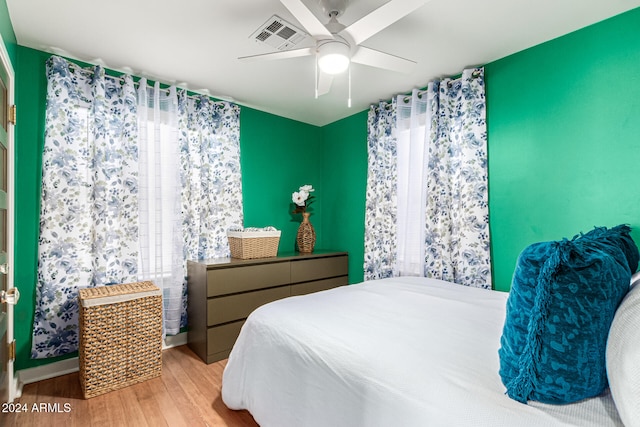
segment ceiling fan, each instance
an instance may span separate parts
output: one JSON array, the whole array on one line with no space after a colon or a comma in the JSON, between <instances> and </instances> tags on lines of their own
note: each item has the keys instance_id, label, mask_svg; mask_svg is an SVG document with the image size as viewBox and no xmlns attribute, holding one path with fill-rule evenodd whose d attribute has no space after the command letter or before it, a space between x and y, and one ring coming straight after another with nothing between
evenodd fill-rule
<instances>
[{"instance_id":1,"label":"ceiling fan","mask_svg":"<svg viewBox=\"0 0 640 427\"><path fill-rule=\"evenodd\" d=\"M429 0L392 0L346 27L337 20L344 12L350 0L318 0L324 12L330 19L325 26L301 0L279 0L288 9L315 41L315 47L288 50L272 53L241 57L240 60L266 60L283 59L315 55L316 61L315 98L330 91L334 75L349 70L349 91L350 93L350 62L357 63L409 74L416 62L410 60L362 46L361 43L382 30L425 4ZM349 92L349 106L351 101Z\"/></svg>"}]
</instances>

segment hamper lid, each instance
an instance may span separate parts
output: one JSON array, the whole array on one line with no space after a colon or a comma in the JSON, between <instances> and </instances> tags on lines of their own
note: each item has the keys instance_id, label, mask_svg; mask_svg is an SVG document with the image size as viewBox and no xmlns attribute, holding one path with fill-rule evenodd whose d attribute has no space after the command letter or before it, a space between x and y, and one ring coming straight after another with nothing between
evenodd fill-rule
<instances>
[{"instance_id":1,"label":"hamper lid","mask_svg":"<svg viewBox=\"0 0 640 427\"><path fill-rule=\"evenodd\" d=\"M130 301L135 299L153 296L162 296L161 290L151 282L141 282L104 286L92 288L79 289L78 293L80 302L82 307L89 307L122 302Z\"/></svg>"},{"instance_id":2,"label":"hamper lid","mask_svg":"<svg viewBox=\"0 0 640 427\"><path fill-rule=\"evenodd\" d=\"M227 237L244 238L268 237L280 237L282 231L278 230L273 231L227 231Z\"/></svg>"}]
</instances>

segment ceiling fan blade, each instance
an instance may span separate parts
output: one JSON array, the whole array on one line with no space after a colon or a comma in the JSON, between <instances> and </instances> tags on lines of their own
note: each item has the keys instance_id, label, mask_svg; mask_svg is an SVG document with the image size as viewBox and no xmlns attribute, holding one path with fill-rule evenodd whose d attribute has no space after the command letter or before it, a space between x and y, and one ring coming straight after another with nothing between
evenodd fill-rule
<instances>
[{"instance_id":1,"label":"ceiling fan blade","mask_svg":"<svg viewBox=\"0 0 640 427\"><path fill-rule=\"evenodd\" d=\"M326 94L330 91L333 79L333 75L328 74L323 72L320 72L318 78L319 78L318 83L318 94L316 95L320 96Z\"/></svg>"},{"instance_id":2,"label":"ceiling fan blade","mask_svg":"<svg viewBox=\"0 0 640 427\"><path fill-rule=\"evenodd\" d=\"M272 53L262 54L240 57L237 59L244 61L273 60L284 59L313 55L315 52L314 48L304 48L292 50L283 51Z\"/></svg>"},{"instance_id":3,"label":"ceiling fan blade","mask_svg":"<svg viewBox=\"0 0 640 427\"><path fill-rule=\"evenodd\" d=\"M350 61L357 63L374 67L386 69L407 74L411 72L416 64L416 62L407 59L361 46L360 45L352 57Z\"/></svg>"},{"instance_id":4,"label":"ceiling fan blade","mask_svg":"<svg viewBox=\"0 0 640 427\"><path fill-rule=\"evenodd\" d=\"M304 4L301 0L281 0L282 4L288 9L299 22L309 33L313 37L317 39L333 39L333 35L331 33L321 22Z\"/></svg>"},{"instance_id":5,"label":"ceiling fan blade","mask_svg":"<svg viewBox=\"0 0 640 427\"><path fill-rule=\"evenodd\" d=\"M352 38L357 45L414 11L427 2L429 0L392 0L340 31L339 35L344 35L345 33Z\"/></svg>"}]
</instances>

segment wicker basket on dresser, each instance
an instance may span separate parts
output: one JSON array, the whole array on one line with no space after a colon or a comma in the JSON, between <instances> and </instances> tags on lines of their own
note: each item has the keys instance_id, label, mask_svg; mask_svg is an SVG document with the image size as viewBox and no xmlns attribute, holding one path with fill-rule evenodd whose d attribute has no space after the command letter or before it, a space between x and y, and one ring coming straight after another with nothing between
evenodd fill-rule
<instances>
[{"instance_id":1,"label":"wicker basket on dresser","mask_svg":"<svg viewBox=\"0 0 640 427\"><path fill-rule=\"evenodd\" d=\"M206 364L227 358L245 320L252 311L262 305L289 296L306 294L348 284L348 254L344 252L326 252L318 251L311 254L282 255L276 257L246 260L242 260L230 258L188 262L188 345Z\"/></svg>"}]
</instances>

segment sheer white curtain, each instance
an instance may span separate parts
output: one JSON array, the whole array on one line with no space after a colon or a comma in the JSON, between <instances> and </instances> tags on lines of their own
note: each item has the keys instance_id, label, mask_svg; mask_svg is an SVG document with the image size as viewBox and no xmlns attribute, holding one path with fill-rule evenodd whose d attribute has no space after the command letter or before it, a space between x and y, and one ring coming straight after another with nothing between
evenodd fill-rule
<instances>
[{"instance_id":1,"label":"sheer white curtain","mask_svg":"<svg viewBox=\"0 0 640 427\"><path fill-rule=\"evenodd\" d=\"M164 329L166 334L173 335L179 333L181 319L183 286L185 274L184 267L181 206L180 156L178 138L178 102L176 88L161 89L157 81L153 87L149 86L144 78L139 81L138 95L139 171L139 280L151 280L163 290L164 318Z\"/></svg>"},{"instance_id":2,"label":"sheer white curtain","mask_svg":"<svg viewBox=\"0 0 640 427\"><path fill-rule=\"evenodd\" d=\"M424 272L425 260L425 240L426 180L428 160L428 140L431 130L432 104L428 99L432 91L421 91L414 89L411 96L399 95L397 99L397 188L398 205L397 218L397 237L398 241L397 268L399 275L423 276Z\"/></svg>"}]
</instances>

